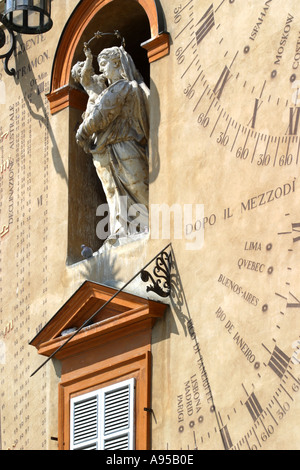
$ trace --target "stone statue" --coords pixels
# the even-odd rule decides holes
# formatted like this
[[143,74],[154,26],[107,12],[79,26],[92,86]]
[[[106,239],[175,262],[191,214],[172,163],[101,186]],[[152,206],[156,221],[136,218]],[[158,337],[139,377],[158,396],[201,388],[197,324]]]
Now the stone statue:
[[149,120],[148,105],[149,91],[129,54],[122,46],[104,49],[98,56],[100,75],[95,74],[92,65],[92,55],[89,49],[85,49],[86,61],[77,63],[72,70],[72,74],[75,80],[79,81],[89,96],[87,108],[83,116],[83,120],[76,134],[76,141],[88,153],[92,154],[95,167],[106,195],[109,211],[110,234],[107,240],[112,245],[120,243],[120,239],[138,231],[132,220],[139,220],[138,232],[147,230],[148,220],[148,152]]

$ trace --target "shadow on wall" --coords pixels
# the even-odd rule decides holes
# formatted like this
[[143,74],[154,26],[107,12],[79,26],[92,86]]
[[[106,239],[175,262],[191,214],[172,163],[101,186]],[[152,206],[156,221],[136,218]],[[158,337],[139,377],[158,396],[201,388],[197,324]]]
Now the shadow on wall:
[[120,275],[120,268],[117,268],[117,255],[112,248],[107,250],[100,253],[98,252],[93,255],[93,257],[87,259],[84,263],[80,263],[80,274],[82,277],[84,279],[105,285],[109,287],[113,287],[117,288],[120,282],[124,281]]
[[59,150],[46,106],[44,92],[47,91],[45,84],[50,78],[42,67],[42,62],[48,60],[48,50],[39,51],[39,56],[30,60],[26,50],[26,45],[21,36],[17,34],[17,52],[15,58],[16,62],[15,67],[16,71],[15,80],[16,84],[20,86],[26,105],[32,119],[38,122],[41,130],[40,149],[40,160],[43,147],[43,129],[48,133],[51,149],[52,161],[55,171],[66,183],[68,187],[69,206],[68,215],[68,251],[66,255],[66,264],[72,264],[81,260],[80,251],[81,244],[85,243],[92,247],[94,251],[98,250],[102,244],[96,235],[96,227],[97,223],[96,210],[99,204],[104,202],[105,198],[101,184],[98,179],[94,167],[87,157],[78,147],[75,140],[76,127],[80,119],[81,111],[69,113],[69,133],[66,137],[66,142],[69,153],[66,157],[66,169]]
[[184,331],[186,337],[188,333],[188,323],[191,319],[189,308],[186,299],[180,275],[173,248],[171,250],[172,257],[172,261],[170,277],[171,290],[170,293],[170,299],[171,305]]
[[160,170],[159,140],[158,138],[160,122],[160,103],[159,94],[155,84],[151,78],[150,83],[150,96],[151,100],[150,113],[150,135],[151,139],[150,141],[149,164],[149,184],[153,183],[157,178],[159,174]]
[[[54,167],[57,173],[68,183],[67,173],[64,167],[63,163],[54,135],[53,130],[50,124],[48,115],[41,93],[44,93],[44,82],[41,76],[36,77],[34,73],[34,68],[39,62],[47,58],[47,51],[42,52],[40,56],[42,59],[37,58],[32,61],[29,60],[26,50],[26,46],[23,41],[23,40],[19,33],[16,37],[17,47],[18,52],[15,57],[16,63],[15,67],[16,71],[15,80],[16,84],[20,85],[23,95],[26,104],[29,112],[33,119],[38,121],[41,129],[43,125],[47,128],[50,138],[52,146],[52,158]],[[41,74],[43,77],[43,72]]]

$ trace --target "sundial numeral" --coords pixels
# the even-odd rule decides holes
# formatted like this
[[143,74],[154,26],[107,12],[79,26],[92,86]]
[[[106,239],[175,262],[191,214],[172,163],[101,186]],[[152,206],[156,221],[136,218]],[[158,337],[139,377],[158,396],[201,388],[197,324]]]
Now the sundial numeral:
[[268,364],[270,368],[274,371],[281,380],[287,370],[290,360],[290,359],[281,349],[276,346],[275,347]]
[[230,79],[231,77],[229,68],[226,66],[225,66],[222,72],[214,89],[215,90],[213,90],[218,99],[220,99],[224,89],[227,83]]
[[[294,223],[293,222],[292,227],[293,232],[298,232],[300,234],[300,228],[300,223]],[[296,237],[292,239],[294,243],[300,241],[300,235]]]
[[196,26],[200,25],[199,29],[196,32],[196,39],[198,46],[201,42],[212,29],[214,27],[215,23],[214,15],[213,4],[212,4],[197,24]]
[[257,420],[263,411],[263,410],[254,393],[253,392],[245,403],[248,410],[254,422]]
[[295,108],[291,107],[290,109],[289,126],[287,133],[290,135],[297,135],[298,133],[299,122],[300,114],[300,107]]
[[225,449],[225,450],[229,450],[232,446],[233,445],[232,442],[230,435],[228,431],[228,428],[226,424],[220,431],[222,439]]

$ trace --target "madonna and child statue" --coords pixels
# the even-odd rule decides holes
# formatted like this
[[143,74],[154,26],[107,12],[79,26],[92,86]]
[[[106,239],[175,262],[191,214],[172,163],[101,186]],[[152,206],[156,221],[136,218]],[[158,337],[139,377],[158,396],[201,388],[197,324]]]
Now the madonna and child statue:
[[[92,159],[106,196],[109,213],[109,234],[104,244],[115,245],[122,244],[122,240],[127,240],[135,234],[146,232],[148,224],[148,188],[149,162],[148,157],[149,115],[148,108],[149,90],[145,84],[132,59],[123,46],[106,48],[101,51],[97,58],[100,74],[95,73],[93,66],[93,55],[87,43],[83,49],[87,60],[75,64],[72,69],[72,76],[75,81],[81,84],[88,95],[88,101],[86,109],[82,116],[83,121],[80,125],[76,134],[76,141]],[[104,33],[96,33],[94,37],[101,37]]]

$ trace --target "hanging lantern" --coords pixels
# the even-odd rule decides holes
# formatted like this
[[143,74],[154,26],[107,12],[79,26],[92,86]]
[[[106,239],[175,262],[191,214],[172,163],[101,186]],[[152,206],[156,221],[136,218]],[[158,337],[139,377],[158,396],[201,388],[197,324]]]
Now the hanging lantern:
[[3,14],[4,19],[3,23],[9,25],[13,31],[25,34],[41,34],[51,29],[53,23],[51,17],[51,0],[6,0],[4,15]]
[[[7,30],[10,36],[10,47],[8,51],[0,55],[0,59],[5,59],[4,64],[4,68],[7,74],[14,76],[15,74],[15,69],[9,69],[8,62],[14,51],[16,46],[16,38],[15,33],[32,34],[32,35],[39,34],[49,31],[53,24],[51,17],[51,0],[6,0],[3,6],[3,0],[0,0],[0,21]],[[5,31],[1,25],[0,30],[0,49],[6,46],[6,38]]]

